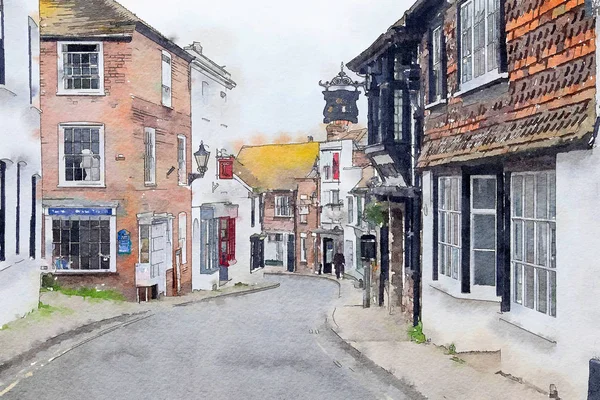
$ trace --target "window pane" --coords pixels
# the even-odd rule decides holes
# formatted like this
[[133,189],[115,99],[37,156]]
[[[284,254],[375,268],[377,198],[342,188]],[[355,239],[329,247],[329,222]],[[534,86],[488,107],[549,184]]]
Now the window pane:
[[550,297],[549,295],[550,301],[550,312],[549,314],[554,317],[556,317],[556,305],[557,301],[556,296],[556,272],[549,272],[549,279]]
[[496,178],[474,178],[472,181],[472,190],[473,208],[476,209],[488,209],[488,210],[496,208]]
[[514,221],[513,224],[514,229],[513,230],[513,258],[519,261],[523,261],[523,221]]
[[537,271],[537,311],[546,314],[547,312],[547,307],[548,285],[548,271],[539,269]]
[[548,224],[544,222],[536,222],[537,234],[537,260],[536,264],[542,266],[548,266],[548,243],[549,239],[548,234]]
[[518,217],[523,217],[523,176],[514,176],[512,179],[512,186],[513,216]]
[[534,280],[535,282],[534,275],[534,268],[532,267],[524,266],[525,280],[525,306],[532,309],[534,308]]
[[452,250],[452,276],[454,279],[458,279],[459,277],[460,261],[460,249],[453,247]]
[[443,275],[447,274],[446,273],[446,255],[445,246],[441,245],[440,245],[438,253],[439,263],[438,262],[439,269],[439,273]]
[[522,271],[523,267],[519,264],[515,264],[514,267],[514,301],[519,304],[522,304],[523,292],[523,280]]
[[534,175],[527,175],[525,178],[525,191],[524,196],[525,208],[524,212],[526,218],[534,218]]
[[552,268],[556,268],[556,229],[555,224],[551,224],[550,229],[550,267]]
[[453,211],[461,211],[460,209],[461,189],[460,184],[460,180],[457,178],[453,178],[452,181],[453,207],[452,208]]
[[549,217],[553,220],[556,216],[556,185],[555,176],[554,172],[549,174],[549,179],[548,183],[549,187]]
[[473,229],[474,249],[480,249],[495,250],[496,246],[496,220],[495,215],[485,215],[475,214],[473,217]]
[[534,260],[535,241],[534,243],[535,233],[535,226],[533,221],[525,221],[525,261],[533,264],[535,259]]
[[445,196],[446,192],[445,189],[446,179],[444,178],[439,178],[438,183],[439,183],[438,192],[439,200],[438,198],[439,209],[446,209],[446,203]]
[[459,247],[461,243],[460,238],[460,232],[461,234],[460,227],[461,227],[460,220],[460,214],[455,214],[451,217],[453,218],[453,222],[454,240],[453,244]]
[[474,251],[474,285],[494,286],[496,278],[496,251]]
[[541,174],[537,176],[536,189],[536,217],[542,219],[546,219],[548,214],[548,189],[547,178],[546,174]]
[[439,237],[440,237],[439,241],[441,242],[446,243],[446,218],[447,214],[443,212],[440,212],[439,217]]

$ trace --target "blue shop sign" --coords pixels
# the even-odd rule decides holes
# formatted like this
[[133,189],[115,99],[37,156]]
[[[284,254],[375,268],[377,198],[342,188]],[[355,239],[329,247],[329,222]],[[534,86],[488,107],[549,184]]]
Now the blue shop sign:
[[118,233],[118,254],[131,254],[131,245],[132,247],[130,236],[130,232],[126,230],[120,230]]
[[112,208],[48,208],[48,214],[50,215],[71,216],[75,215],[94,216],[108,216],[112,215]]

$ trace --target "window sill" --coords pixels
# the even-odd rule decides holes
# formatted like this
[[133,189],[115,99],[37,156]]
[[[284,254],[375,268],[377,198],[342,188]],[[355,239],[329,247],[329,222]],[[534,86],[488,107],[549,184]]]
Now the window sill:
[[440,105],[445,104],[447,103],[447,99],[441,98],[437,100],[426,105],[424,108],[427,110],[434,108]]
[[106,188],[106,185],[102,183],[103,184],[72,184],[62,183],[56,186],[59,188],[98,188],[103,189],[101,188]]
[[101,91],[88,92],[78,91],[60,91],[56,92],[57,97],[58,96],[106,96],[106,94],[103,90]]
[[499,317],[499,321],[503,322],[519,329],[529,334],[553,344],[557,344],[556,340],[549,336],[544,334],[534,332],[533,330],[529,329],[518,322],[514,320],[514,318],[509,317],[508,314],[503,314]]
[[50,269],[46,271],[56,275],[113,275],[119,275],[115,270],[58,270]]
[[460,84],[460,90],[454,93],[453,97],[461,96],[473,91],[477,89],[482,89],[486,86],[491,85],[500,81],[508,80],[508,73],[499,73],[494,71],[489,73],[485,74],[466,83]]
[[144,186],[148,188],[156,188],[157,186],[157,184],[155,183],[144,183]]
[[166,105],[163,103],[160,104],[165,108],[169,109],[170,110],[174,110],[173,106],[172,105],[168,106],[170,105]]
[[291,219],[292,217],[291,215],[289,216],[275,215],[274,218],[283,219]]
[[[440,284],[432,283],[428,285],[434,289],[439,291],[455,299],[462,300],[467,300],[483,302],[496,303],[501,303],[501,298],[497,296],[488,296],[479,294],[467,293],[463,293],[459,291],[450,290],[446,287]],[[456,285],[460,287],[460,282],[456,280]]]
[[4,92],[14,97],[18,96],[17,95],[16,93],[10,90],[5,86],[7,85],[0,85],[0,92]]
[[216,269],[206,270],[201,270],[201,272],[199,272],[203,275],[211,275],[219,271],[219,268],[214,268]]

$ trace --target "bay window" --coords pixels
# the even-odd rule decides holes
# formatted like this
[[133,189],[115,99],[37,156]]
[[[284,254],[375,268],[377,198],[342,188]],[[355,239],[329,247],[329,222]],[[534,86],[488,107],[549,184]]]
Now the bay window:
[[439,201],[438,208],[438,266],[440,275],[446,276],[456,280],[460,280],[461,256],[461,177],[440,177],[438,187],[439,192],[438,197]]
[[512,242],[511,250],[512,284],[513,302],[519,305],[556,318],[556,179],[554,171],[513,173],[511,185],[512,210],[511,214]]

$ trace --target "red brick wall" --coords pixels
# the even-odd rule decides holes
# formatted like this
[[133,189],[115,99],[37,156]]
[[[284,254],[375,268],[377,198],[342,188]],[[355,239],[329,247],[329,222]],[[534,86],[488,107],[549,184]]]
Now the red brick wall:
[[[105,86],[106,96],[57,96],[57,42],[44,41],[41,45],[41,73],[43,190],[44,199],[72,198],[93,201],[118,201],[117,220],[117,231],[125,229],[131,232],[132,255],[118,255],[117,260],[117,275],[110,278],[101,274],[79,278],[71,277],[64,279],[72,284],[107,284],[120,290],[130,299],[135,299],[135,264],[138,260],[138,233],[137,214],[144,212],[169,213],[174,216],[172,240],[174,247],[178,248],[178,212],[187,212],[187,264],[182,267],[182,287],[189,292],[191,288],[191,193],[188,187],[178,185],[177,170],[167,177],[167,172],[172,166],[177,168],[177,134],[185,135],[187,139],[187,170],[191,173],[191,101],[189,92],[186,88],[189,77],[189,69],[181,67],[186,62],[173,54],[173,110],[160,105],[161,72],[160,65],[160,47],[142,35],[136,32],[132,42],[104,42]],[[105,188],[59,188],[58,139],[58,125],[66,122],[92,122],[104,124],[105,155]],[[143,137],[144,127],[156,127],[156,187],[144,186],[144,146]],[[117,161],[116,155],[123,155],[125,160]]]
[[[314,265],[314,239],[311,234],[319,227],[319,215],[318,202],[312,199],[313,192],[319,194],[318,184],[318,180],[308,179],[298,180],[298,188],[296,202],[299,205],[296,208],[296,250],[297,270],[306,272],[312,269]],[[301,261],[301,234],[306,234],[306,262]],[[306,218],[307,222],[306,224],[300,222],[300,206],[308,205],[309,209],[309,213]],[[303,195],[307,196],[308,200],[303,200],[299,197]]]
[[292,209],[293,210],[295,206],[295,192],[291,191],[283,191],[281,192],[269,192],[265,194],[264,201],[264,209],[263,230],[266,232],[285,232],[294,233],[295,229],[294,222],[294,212],[292,211],[292,217],[275,217],[275,196],[282,195],[286,195],[290,196]]
[[[443,153],[457,158],[480,158],[489,155],[497,155],[550,146],[579,138],[591,130],[594,115],[593,104],[595,85],[595,47],[594,18],[585,14],[584,0],[557,0],[540,2],[535,0],[506,0],[505,7],[508,65],[508,80],[461,95],[456,93],[460,88],[457,19],[459,5],[455,3],[444,11],[443,29],[446,41],[448,102],[425,111],[425,136],[421,166],[434,165]],[[424,74],[424,91],[428,94],[428,35],[424,35],[421,45],[420,61]]]

